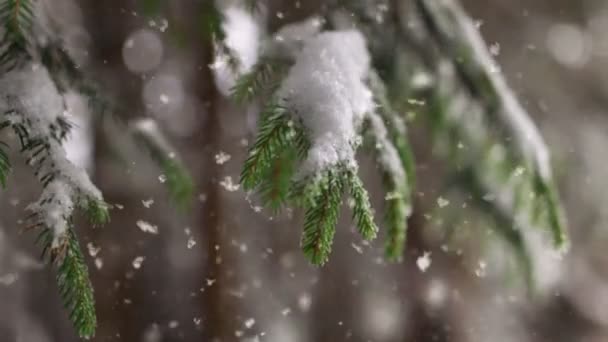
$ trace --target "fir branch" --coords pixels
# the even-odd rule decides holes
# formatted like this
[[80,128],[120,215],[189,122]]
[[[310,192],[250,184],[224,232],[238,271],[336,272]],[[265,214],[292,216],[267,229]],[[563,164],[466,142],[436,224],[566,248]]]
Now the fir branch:
[[388,138],[387,128],[381,118],[376,114],[370,114],[368,117],[368,124],[370,128],[368,133],[373,142],[375,155],[381,170],[383,180],[383,184],[386,191],[385,199],[387,203],[385,214],[385,223],[388,229],[385,251],[386,256],[391,260],[396,261],[401,257],[405,246],[407,227],[407,220],[412,213],[411,196],[411,189],[405,169],[395,146]]
[[249,150],[249,155],[244,164],[243,170],[241,174],[241,183],[246,191],[255,189],[260,184],[268,170],[272,168],[274,158],[279,156],[284,147],[295,141],[300,141],[303,139],[296,137],[299,135],[294,128],[294,124],[289,115],[286,108],[275,103],[271,102],[266,107],[261,115],[261,119],[259,125],[259,131],[256,140]]
[[376,158],[382,170],[383,183],[386,190],[386,197],[387,205],[384,217],[388,230],[385,253],[390,260],[397,261],[402,255],[405,247],[407,227],[407,220],[412,212],[412,203],[411,196],[415,175],[413,155],[407,137],[407,133],[404,122],[392,108],[387,96],[384,84],[377,74],[371,73],[369,77],[369,81],[377,106],[377,113],[372,113],[368,115],[369,134],[373,141]]
[[267,168],[261,182],[258,187],[258,191],[261,196],[265,206],[276,212],[281,208],[284,203],[288,200],[290,193],[290,189],[292,185],[292,178],[294,177],[298,160],[298,153],[293,146],[285,146],[285,149],[273,159],[271,167]]
[[276,58],[262,58],[253,66],[252,70],[238,78],[236,84],[231,90],[231,97],[238,103],[243,104],[248,103],[257,97],[274,93],[278,88],[283,77],[290,64],[284,60]]
[[377,112],[384,122],[386,129],[388,138],[398,153],[407,178],[407,187],[413,190],[415,183],[415,160],[411,145],[408,139],[408,133],[406,124],[401,116],[393,107],[388,95],[386,87],[382,79],[375,72],[371,72],[369,76],[370,89],[371,89],[377,106]]
[[187,207],[192,199],[194,191],[194,183],[186,168],[179,159],[168,141],[154,120],[149,119],[144,119],[134,120],[131,124],[131,130],[135,137],[150,154],[152,158],[161,168],[166,179],[166,184],[171,196],[178,205],[183,208]]
[[565,224],[566,220],[564,215],[564,211],[561,205],[557,191],[557,185],[548,182],[537,175],[534,180],[535,195],[545,200],[544,206],[553,237],[554,244],[558,247],[563,248],[568,248],[569,241]]
[[387,236],[387,240],[385,244],[385,254],[390,261],[397,261],[402,257],[404,252],[407,237],[408,219],[412,212],[412,208],[408,199],[404,198],[404,193],[407,193],[407,190],[402,189],[394,182],[394,178],[386,173],[383,176],[383,183],[387,191],[385,198],[386,202],[385,221],[388,227]]
[[327,170],[316,176],[313,181],[304,186],[304,193],[306,198],[305,205],[304,229],[301,244],[302,250],[311,263],[315,265],[323,265],[328,261],[332,246],[339,215],[344,185],[343,171],[338,167]]
[[73,229],[73,217],[77,208],[85,211],[90,221],[95,225],[107,222],[109,218],[108,206],[103,200],[102,194],[93,184],[84,170],[69,162],[62,144],[68,136],[71,126],[64,113],[65,102],[45,68],[35,64],[26,64],[3,75],[0,82],[6,90],[3,100],[3,115],[0,127],[12,128],[19,140],[22,154],[26,156],[28,165],[32,168],[43,189],[39,199],[27,207],[30,212],[28,228],[38,228],[42,231],[40,240],[43,244],[43,255],[50,255],[52,261],[58,264],[57,280],[65,305],[70,311],[70,317],[74,325],[82,336],[88,337],[93,334],[95,327],[95,314],[92,294],[86,268]]
[[378,229],[374,221],[374,215],[371,206],[368,193],[354,170],[350,169],[346,172],[347,183],[353,200],[353,218],[356,223],[359,232],[365,240],[369,241],[373,240],[377,237]]
[[300,124],[294,122],[284,108],[271,102],[261,114],[260,127],[255,143],[249,148],[249,156],[245,162],[241,176],[241,183],[246,191],[250,191],[256,189],[261,195],[265,205],[276,211],[290,198],[292,192],[292,179],[295,173],[297,162],[305,157],[310,147],[310,144]]
[[[6,187],[6,183],[11,167],[10,161],[5,149],[8,149],[8,145],[5,143],[0,141],[0,185],[2,188]],[[0,126],[0,132],[1,130],[1,124]]]
[[93,199],[89,199],[82,207],[85,212],[89,222],[95,226],[101,226],[106,224],[110,221],[109,206],[108,204],[102,201]]
[[529,289],[533,289],[535,285],[535,278],[531,252],[527,243],[523,232],[526,227],[516,220],[509,207],[503,206],[498,203],[493,203],[484,199],[484,197],[487,193],[487,187],[482,183],[474,168],[467,168],[458,173],[457,179],[459,180],[462,186],[470,191],[475,205],[479,210],[493,219],[495,224],[492,227],[514,251],[518,265],[522,269],[526,284]]
[[68,229],[68,236],[64,244],[58,249],[50,249],[53,239],[53,234],[50,228],[43,229],[38,238],[38,242],[44,246],[43,257],[49,256],[52,263],[56,265],[57,269],[57,274],[56,279],[60,295],[65,308],[68,310],[70,319],[73,323],[79,336],[87,339],[94,336],[97,324],[97,320],[95,312],[95,301],[86,263],[73,228]]
[[40,58],[42,63],[47,69],[60,94],[64,94],[71,90],[76,91],[86,99],[89,107],[92,111],[100,117],[102,117],[108,113],[116,113],[119,111],[112,102],[101,95],[101,91],[99,85],[89,79],[85,74],[81,66],[77,65],[65,49],[61,40],[51,40],[43,47],[39,49]]
[[0,22],[4,29],[4,33],[0,40],[0,66],[6,71],[12,70],[25,60],[31,59],[29,48],[31,36],[31,30],[34,17],[34,5],[32,0],[5,0],[0,2]]
[[223,23],[225,19],[224,14],[219,10],[214,1],[206,1],[203,7],[201,21],[203,25],[203,34],[207,40],[212,42],[215,49],[216,59],[216,63],[226,63],[231,71],[237,74],[241,64],[241,62],[236,54],[226,45],[226,33],[224,29]]
[[436,40],[441,51],[449,56],[451,64],[462,86],[466,87],[469,94],[482,108],[482,113],[488,117],[488,129],[493,129],[498,131],[513,159],[518,160],[531,171],[538,201],[544,202],[537,207],[543,207],[549,215],[547,223],[553,233],[554,243],[557,248],[567,248],[568,244],[565,228],[565,220],[552,175],[549,154],[540,133],[507,84],[503,76],[496,71],[496,66],[479,32],[461,7],[452,1],[416,0],[417,6],[429,31]]

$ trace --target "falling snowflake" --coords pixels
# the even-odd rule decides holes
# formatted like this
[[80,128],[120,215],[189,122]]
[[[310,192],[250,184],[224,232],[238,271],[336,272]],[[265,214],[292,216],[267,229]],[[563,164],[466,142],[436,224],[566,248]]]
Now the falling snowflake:
[[449,200],[446,199],[442,197],[440,197],[437,199],[437,203],[440,208],[443,208],[449,205],[450,204]]
[[154,199],[151,198],[147,200],[142,200],[142,205],[146,208],[150,208],[154,203]]
[[158,27],[160,31],[164,33],[168,28],[169,27],[169,23],[167,19],[161,19],[161,21]]
[[163,104],[168,104],[170,102],[170,98],[169,96],[165,94],[161,94],[159,97],[160,102]]
[[424,254],[417,259],[416,263],[418,267],[423,273],[427,271],[427,270],[430,266],[432,261],[431,258],[431,252],[424,252]]
[[101,250],[101,248],[99,247],[97,247],[92,243],[91,242],[87,244],[87,248],[90,256],[92,257],[96,257]]
[[197,244],[193,237],[189,237],[188,241],[187,242],[187,248],[190,249],[191,249]]
[[226,176],[223,181],[222,180],[219,184],[223,187],[229,192],[235,192],[239,190],[240,189],[240,185],[234,183],[232,177],[230,176]]
[[132,261],[132,265],[134,269],[140,269],[145,259],[146,258],[142,256],[138,256]]
[[136,223],[137,226],[142,232],[147,233],[154,234],[154,235],[158,234],[159,231],[158,226],[153,225],[147,222],[142,220],[138,220]]
[[486,272],[487,264],[485,261],[479,261],[477,269],[475,271],[476,276],[482,278],[486,276]]
[[514,176],[518,177],[519,176],[523,175],[525,172],[525,168],[522,166],[518,166],[514,171]]
[[18,275],[15,273],[8,273],[8,274],[1,276],[0,277],[0,284],[5,286],[9,286],[15,283],[18,279]]
[[312,303],[312,299],[309,293],[304,293],[299,296],[298,301],[298,305],[299,309],[303,312],[307,312],[310,310]]
[[215,160],[218,165],[222,165],[226,163],[231,160],[232,156],[222,151],[219,152],[219,153],[215,155]]
[[251,329],[255,324],[255,320],[254,318],[251,318],[247,319],[244,323],[244,324],[247,329]]

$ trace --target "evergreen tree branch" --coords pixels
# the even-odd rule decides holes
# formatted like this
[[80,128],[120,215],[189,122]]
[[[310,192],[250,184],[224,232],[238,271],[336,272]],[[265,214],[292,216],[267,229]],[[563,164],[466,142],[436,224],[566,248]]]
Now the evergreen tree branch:
[[335,229],[338,221],[342,196],[344,188],[344,180],[342,172],[339,167],[327,170],[316,176],[313,181],[304,186],[305,206],[304,229],[301,244],[302,250],[311,263],[315,265],[323,265],[328,261],[332,246],[335,233]]
[[260,96],[272,94],[277,90],[283,77],[289,66],[289,64],[284,60],[276,58],[268,58],[266,57],[257,62],[249,72],[239,77],[235,85],[231,91],[233,99],[238,103],[243,104],[248,103]]
[[557,196],[556,186],[551,173],[551,167],[547,148],[535,125],[520,104],[500,73],[496,72],[497,68],[486,47],[481,36],[472,21],[454,1],[417,0],[417,6],[429,31],[437,41],[439,47],[450,59],[457,76],[472,98],[479,103],[484,114],[488,116],[488,126],[497,129],[505,143],[509,145],[508,151],[516,154],[513,158],[522,160],[522,164],[531,172],[537,199],[544,204],[538,208],[549,215],[547,223],[552,232],[555,245],[559,248],[566,248],[568,243],[563,212]]
[[[0,185],[2,188],[6,187],[7,178],[10,171],[11,170],[11,166],[9,158],[5,150],[9,146],[5,143],[0,141]],[[0,131],[2,130],[0,127]]]
[[288,200],[292,183],[292,178],[294,177],[298,160],[298,153],[293,146],[285,146],[284,150],[277,156],[273,159],[271,167],[267,168],[264,177],[258,187],[258,191],[261,196],[265,206],[276,212],[281,208],[284,203]]
[[386,191],[385,199],[387,203],[385,214],[385,223],[387,226],[387,239],[385,247],[386,256],[391,260],[396,261],[402,256],[405,247],[407,227],[407,219],[412,214],[411,195],[411,191],[406,173],[396,148],[388,138],[388,133],[385,124],[377,114],[369,114],[368,123],[370,127],[369,134],[373,142],[375,155],[382,172],[383,184]]
[[88,78],[84,73],[82,67],[76,64],[72,58],[67,52],[60,39],[51,39],[44,47],[40,47],[39,51],[41,62],[48,70],[60,94],[64,94],[71,90],[76,91],[86,99],[89,107],[92,111],[100,117],[102,117],[108,113],[117,113],[118,111],[115,105],[101,95],[100,87]]
[[350,189],[350,193],[353,200],[353,219],[356,223],[359,232],[364,239],[368,241],[374,240],[377,237],[378,229],[374,221],[374,215],[371,206],[368,193],[354,170],[350,169],[345,172],[346,183]]
[[0,67],[6,71],[12,70],[25,60],[29,60],[31,57],[29,51],[32,24],[34,19],[34,5],[32,0],[5,0],[0,2],[0,22],[4,29],[4,33],[0,40]]
[[56,279],[60,295],[65,308],[68,310],[70,319],[73,323],[77,330],[78,335],[83,338],[90,338],[94,336],[97,325],[97,319],[95,313],[95,301],[86,263],[74,231],[71,227],[68,232],[68,237],[65,244],[59,249],[52,249],[48,247],[52,245],[53,237],[52,229],[48,228],[44,228],[39,235],[38,240],[44,248],[43,257],[49,256],[51,261],[57,268],[57,274]]
[[71,126],[65,115],[65,102],[46,70],[39,65],[32,63],[6,73],[0,80],[0,86],[4,87],[5,93],[0,104],[3,114],[0,120],[0,128],[11,128],[19,140],[21,147],[20,152],[27,158],[27,162],[42,185],[43,189],[39,199],[27,207],[31,214],[28,220],[30,228],[38,228],[42,230],[43,255],[50,254],[53,262],[59,261],[57,278],[63,299],[70,312],[70,316],[77,330],[84,336],[91,336],[95,328],[95,313],[86,268],[74,234],[72,222],[74,214],[77,209],[83,210],[94,225],[106,223],[109,218],[108,206],[104,201],[101,192],[93,185],[85,171],[70,162],[62,145],[69,134]]
[[203,33],[209,41],[213,42],[214,48],[215,48],[216,58],[222,58],[221,62],[226,63],[230,70],[237,74],[241,64],[241,62],[238,57],[226,44],[226,33],[224,29],[223,23],[225,19],[223,13],[219,10],[214,1],[206,1],[203,6],[202,13]]
[[407,132],[403,121],[393,109],[387,97],[384,84],[376,74],[372,72],[369,82],[378,106],[377,113],[371,113],[368,117],[369,134],[372,139],[377,160],[382,170],[383,182],[386,192],[387,205],[385,215],[385,222],[388,228],[387,240],[385,250],[386,255],[390,260],[397,261],[402,255],[405,247],[407,227],[407,220],[412,212],[412,203],[411,196],[415,176],[413,156],[407,137]]
[[285,147],[293,143],[301,154],[303,149],[307,149],[303,133],[296,126],[289,115],[286,108],[277,104],[273,101],[265,107],[261,116],[258,135],[254,144],[250,147],[248,157],[244,164],[243,170],[241,174],[241,183],[246,191],[255,189],[262,181],[264,176],[274,163],[274,159],[281,154]]
[[514,251],[518,265],[523,271],[524,278],[529,289],[534,289],[535,285],[534,267],[531,253],[524,234],[524,230],[529,228],[515,218],[510,207],[502,202],[497,203],[484,199],[488,192],[487,185],[481,183],[479,177],[473,168],[466,168],[458,173],[459,185],[470,191],[472,200],[477,208],[492,218],[495,223],[492,227]]
[[131,130],[135,137],[150,154],[151,158],[160,166],[166,179],[166,183],[172,198],[174,199],[177,204],[183,208],[187,207],[192,199],[194,191],[194,183],[186,168],[179,159],[168,141],[161,131],[156,122],[151,119],[141,119],[131,122]]

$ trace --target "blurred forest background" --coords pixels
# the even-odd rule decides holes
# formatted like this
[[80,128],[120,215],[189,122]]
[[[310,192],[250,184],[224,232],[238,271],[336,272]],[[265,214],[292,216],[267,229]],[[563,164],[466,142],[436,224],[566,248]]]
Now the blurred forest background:
[[[96,293],[99,327],[95,341],[258,341],[281,342],[326,341],[519,341],[608,341],[608,226],[608,164],[605,157],[608,141],[608,2],[601,0],[463,0],[463,4],[477,23],[506,77],[540,127],[552,151],[558,180],[568,215],[572,246],[570,253],[561,258],[541,242],[534,251],[538,285],[530,295],[517,269],[504,262],[511,252],[478,227],[487,223],[447,186],[442,164],[433,159],[424,125],[417,125],[412,135],[417,161],[416,210],[411,220],[407,251],[402,264],[385,263],[381,243],[363,245],[346,219],[339,229],[330,261],[323,269],[310,266],[299,249],[301,213],[295,212],[274,216],[236,187],[248,143],[255,134],[255,113],[232,103],[217,92],[209,65],[213,63],[210,45],[194,33],[203,26],[200,1],[167,1],[161,12],[148,16],[138,0],[52,0],[51,12],[70,35],[66,37],[88,70],[126,110],[116,114],[124,120],[147,115],[157,118],[195,179],[196,191],[191,208],[184,212],[171,203],[162,182],[162,173],[117,127],[121,123],[107,116],[101,125],[92,125],[90,116],[75,117],[78,127],[69,146],[72,156],[88,167],[107,201],[115,205],[110,225],[95,230],[82,223],[78,229],[87,256]],[[0,196],[0,342],[77,341],[58,297],[52,271],[38,261],[39,251],[32,242],[36,234],[19,234],[25,208],[41,189],[17,161],[14,181]],[[322,5],[322,1],[272,0],[268,12],[272,27],[307,17]],[[378,179],[365,177],[376,206],[381,206],[382,198]],[[84,101],[75,96],[70,99],[79,116],[86,112]],[[416,262],[426,255],[431,264],[425,271]],[[363,164],[363,177],[375,167],[370,160]],[[156,226],[159,233],[150,233],[149,225]]]

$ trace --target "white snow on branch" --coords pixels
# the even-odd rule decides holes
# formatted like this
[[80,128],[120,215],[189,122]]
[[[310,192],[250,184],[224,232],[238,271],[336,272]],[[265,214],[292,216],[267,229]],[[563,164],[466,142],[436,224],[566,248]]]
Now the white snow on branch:
[[477,77],[486,77],[489,82],[485,91],[493,97],[485,101],[498,101],[497,118],[524,158],[528,159],[538,171],[543,180],[547,181],[552,179],[549,151],[537,127],[520,103],[502,75],[497,69],[496,64],[481,34],[473,21],[455,1],[426,0],[422,2],[427,10],[435,16],[435,20],[440,30],[439,34],[451,44],[453,51],[458,52],[465,48],[471,52],[467,54],[467,59],[458,63],[459,68],[464,68],[466,72]]
[[86,206],[90,201],[103,202],[102,194],[90,180],[85,170],[74,165],[67,157],[66,152],[62,144],[62,136],[69,134],[69,127],[61,125],[61,122],[67,123],[65,102],[44,67],[31,62],[20,69],[16,69],[5,74],[0,79],[0,113],[6,113],[0,121],[8,120],[18,135],[25,137],[23,143],[27,145],[38,141],[40,145],[26,149],[29,165],[34,168],[39,179],[46,185],[38,201],[28,206],[28,210],[36,214],[41,224],[53,230],[54,236],[53,247],[58,247],[65,240],[70,218],[76,206]]
[[401,159],[397,150],[390,140],[389,140],[387,127],[381,117],[376,112],[371,112],[368,116],[370,127],[373,133],[376,143],[375,148],[379,151],[379,156],[378,160],[382,166],[382,168],[388,172],[394,180],[396,184],[402,185],[406,182],[407,178]]
[[277,32],[267,44],[265,53],[272,56],[279,57],[288,57],[292,59],[295,59],[305,43],[306,42],[318,35],[323,25],[323,19],[316,16],[314,16],[302,21],[286,25]]
[[224,10],[225,19],[223,23],[223,29],[226,35],[224,43],[229,50],[238,60],[238,70],[232,70],[229,61],[230,56],[220,50],[215,57],[215,61],[212,66],[215,76],[216,84],[221,93],[226,96],[230,96],[230,90],[235,84],[239,76],[250,71],[258,60],[261,35],[260,27],[252,15],[245,9],[236,6],[232,6]]
[[340,163],[356,167],[354,156],[354,147],[359,143],[358,130],[366,113],[374,111],[373,95],[364,82],[370,67],[370,58],[362,33],[352,30],[321,33],[305,43],[294,64],[279,91],[279,97],[284,103],[300,120],[306,129],[312,145],[303,167],[304,174],[312,174]]

